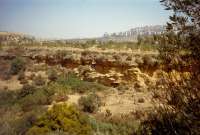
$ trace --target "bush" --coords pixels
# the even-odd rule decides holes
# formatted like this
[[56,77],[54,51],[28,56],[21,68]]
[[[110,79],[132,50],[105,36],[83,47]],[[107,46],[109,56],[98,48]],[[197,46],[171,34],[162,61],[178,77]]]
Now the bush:
[[12,75],[11,75],[10,71],[3,71],[2,75],[2,79],[5,80],[9,80],[10,79]]
[[56,81],[58,78],[58,76],[55,70],[51,70],[48,74],[48,79],[51,81]]
[[36,87],[33,85],[25,84],[27,85],[24,85],[22,89],[18,92],[18,98],[16,102],[17,103],[21,105],[23,109],[24,110],[26,111],[31,109],[32,108],[36,106],[47,105],[51,103],[54,99],[56,97],[52,97],[55,95],[56,91],[56,90],[52,89],[54,88],[49,86],[43,87]]
[[24,59],[23,59],[19,57],[15,58],[14,60],[12,60],[11,64],[10,73],[14,75],[18,74],[20,71],[25,70],[25,63]]
[[24,86],[20,92],[19,91],[18,98],[18,103],[22,105],[23,109],[28,110],[33,107],[35,106],[42,105],[47,105],[53,102],[54,101],[60,102],[61,101],[66,101],[68,99],[67,95],[69,92],[69,87],[65,87],[56,83],[52,83],[46,86],[40,87],[36,87],[32,85],[24,85]]
[[30,94],[18,100],[18,102],[22,107],[24,111],[28,111],[32,109],[34,107],[40,105],[46,105],[50,104],[49,98],[45,92],[45,91],[41,89],[37,89],[33,94]]
[[22,70],[20,73],[19,71],[18,77],[19,82],[20,81],[25,79],[25,74]]
[[130,117],[129,116],[126,118],[116,117],[118,116],[106,118],[103,116],[97,116],[102,118],[99,118],[101,119],[95,118],[91,116],[90,118],[89,116],[89,121],[92,128],[97,135],[136,135],[135,132],[137,130],[139,123],[140,122],[136,121]]
[[30,128],[26,134],[27,135],[42,135],[53,132],[58,131],[58,130],[61,131],[65,132],[67,134],[86,135],[91,135],[92,133],[92,129],[88,122],[87,118],[84,114],[80,113],[77,109],[72,106],[70,106],[66,104],[58,104],[60,105],[55,105],[43,116],[36,121],[32,128]]
[[27,84],[25,84],[19,93],[19,96],[17,97],[21,98],[26,96],[30,94],[33,94],[36,89],[35,86]]
[[79,99],[79,104],[81,107],[83,111],[91,113],[96,112],[101,104],[100,98],[95,94],[91,94],[85,97],[86,96],[84,96]]
[[36,86],[40,86],[45,85],[46,81],[45,83],[44,77],[43,79],[41,75],[39,75],[34,78],[34,83]]
[[180,113],[176,113],[171,111],[170,112],[162,109],[164,108],[159,108],[161,109],[156,111],[158,112],[149,114],[147,120],[141,123],[141,127],[139,129],[138,133],[142,134],[141,135],[145,134],[146,135],[167,135],[176,135],[174,134],[180,135],[199,134],[198,129],[191,131],[190,126],[190,120],[187,121],[184,117],[185,116],[181,116]]
[[4,106],[11,105],[13,105],[15,102],[17,98],[15,97],[17,97],[17,93],[14,91],[7,90],[3,90],[3,92],[1,89],[0,94],[0,108]]
[[22,79],[21,81],[20,79],[20,84],[24,85],[27,84],[28,84],[28,80],[26,79]]
[[145,102],[144,98],[139,98],[138,101],[138,103],[144,103]]
[[51,101],[54,101],[59,102],[68,100],[68,96],[67,96],[70,92],[70,88],[59,84],[57,83],[51,83],[50,85],[45,88],[45,90],[47,93],[48,97],[50,97]]
[[145,55],[143,58],[144,64],[144,66],[150,67],[148,68],[154,67],[158,65],[158,61],[156,59],[149,55]]
[[11,107],[4,110],[6,111],[0,113],[1,114],[0,121],[0,135],[24,135],[26,131],[30,128],[31,128],[31,125],[35,122],[36,118],[44,112],[44,109],[38,108],[33,108],[35,109],[29,112],[23,113],[23,115],[22,116],[22,111],[19,105],[14,105]]
[[92,91],[98,91],[105,90],[106,88],[106,87],[100,84],[94,82],[90,82],[84,81],[80,79],[73,74],[69,74],[65,77],[63,77],[63,76],[58,79],[57,82],[59,84],[66,87],[70,87],[72,91],[73,92],[77,92],[82,93]]

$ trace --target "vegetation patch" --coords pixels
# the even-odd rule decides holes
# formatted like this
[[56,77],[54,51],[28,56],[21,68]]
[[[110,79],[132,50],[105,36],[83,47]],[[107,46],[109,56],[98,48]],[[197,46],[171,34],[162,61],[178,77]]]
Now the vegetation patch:
[[93,93],[94,94],[87,95],[89,96],[84,96],[79,99],[79,105],[80,105],[82,110],[86,112],[92,113],[97,111],[101,104],[101,100],[100,99],[97,95]]
[[19,57],[18,57],[14,59],[13,59],[11,63],[10,73],[14,75],[18,74],[20,71],[25,70],[25,60],[23,58]]
[[92,135],[92,129],[88,121],[86,116],[78,111],[75,107],[67,105],[68,104],[58,104],[60,105],[55,105],[43,116],[37,120],[34,124],[32,128],[30,128],[26,134],[27,135],[41,135],[58,131],[61,131],[67,134],[86,135]]
[[107,88],[106,86],[99,84],[95,82],[90,82],[84,81],[80,79],[73,74],[69,74],[65,76],[61,76],[57,81],[57,83],[65,87],[70,87],[73,93],[75,92],[82,93],[86,92],[99,91],[106,90]]

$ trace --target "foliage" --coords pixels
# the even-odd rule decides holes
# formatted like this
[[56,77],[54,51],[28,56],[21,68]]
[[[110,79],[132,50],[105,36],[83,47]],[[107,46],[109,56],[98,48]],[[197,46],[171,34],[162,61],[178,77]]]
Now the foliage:
[[144,67],[149,68],[149,69],[154,68],[159,65],[158,62],[158,60],[152,56],[148,55],[145,55],[143,58],[143,63]]
[[[97,135],[130,135],[135,135],[139,124],[139,121],[137,121],[132,118],[128,116],[123,118],[119,116],[106,117],[104,116],[97,116],[97,118],[95,118],[91,116],[90,118],[89,116],[89,122],[92,127],[92,128]],[[98,118],[99,117],[101,118]]]
[[[179,131],[179,134],[198,134],[199,130],[198,126],[199,124],[200,108],[199,104],[200,104],[199,90],[198,88],[199,86],[198,81],[191,78],[184,79],[184,76],[180,76],[181,80],[175,80],[174,77],[167,78],[162,86],[162,89],[157,87],[154,89],[158,89],[164,93],[159,94],[159,101],[163,103],[165,105],[158,109],[158,112],[149,117],[149,118],[145,123],[144,121],[144,126],[149,125],[146,128],[148,127],[149,131],[153,133],[154,132],[159,132],[159,134],[175,134]],[[160,127],[158,126],[156,125],[160,125]]]
[[[200,41],[200,18],[198,14],[199,12],[199,5],[200,5],[198,0],[162,0],[161,2],[166,6],[167,10],[172,10],[174,11],[174,15],[170,17],[170,21],[167,25],[167,33],[162,36],[160,40],[160,44],[162,44],[161,48],[160,49],[161,58],[163,58],[165,63],[168,64],[178,63],[181,67],[181,62],[185,61],[188,66],[192,65],[195,66],[194,64],[199,64],[191,61],[198,61],[200,57],[200,49],[199,45]],[[185,57],[182,56],[184,55]]]
[[72,91],[73,92],[77,92],[82,93],[92,91],[98,91],[105,90],[106,88],[106,87],[100,84],[94,82],[90,82],[84,81],[80,79],[73,74],[69,74],[65,76],[61,76],[57,81],[57,83],[64,86],[65,87],[70,87]]
[[29,84],[25,84],[19,93],[19,96],[17,97],[21,98],[26,96],[30,94],[33,94],[36,89],[35,86]]
[[18,80],[22,81],[23,80],[25,79],[25,74],[22,70],[21,72],[19,72],[18,76]]
[[[126,49],[137,50],[139,49],[145,51],[153,51],[157,50],[157,46],[154,42],[156,41],[151,41],[151,39],[148,38],[150,37],[142,36],[141,36],[142,38],[140,43],[130,42],[119,42],[121,43],[115,42],[109,42],[97,45],[97,48],[106,49],[116,49],[114,50]],[[149,39],[150,40],[147,40],[145,39]]]
[[53,102],[54,101],[63,101],[68,99],[67,94],[69,93],[70,89],[69,87],[65,87],[56,83],[50,83],[49,85],[41,87],[38,88],[32,85],[24,85],[24,86],[20,92],[19,91],[18,98],[18,103],[21,104],[24,109],[28,109],[28,110],[33,106],[43,105],[47,105]]
[[69,134],[84,135],[90,135],[92,132],[91,126],[89,124],[85,115],[81,113],[75,108],[66,104],[60,104],[58,105],[54,105],[47,113],[37,120],[33,127],[25,134],[28,135],[38,135],[56,131],[59,130],[65,132]]
[[84,96],[79,99],[79,104],[81,107],[83,111],[87,112],[92,113],[97,111],[101,104],[100,98],[95,94],[94,93],[87,96]]
[[2,71],[2,77],[0,77],[4,80],[9,80],[10,79],[12,75],[11,75],[10,71]]
[[52,84],[48,85],[49,86],[45,88],[45,90],[47,93],[47,94],[51,101],[66,101],[68,98],[67,94],[71,93],[69,92],[71,91],[69,86],[64,86],[57,83],[50,83]]
[[170,21],[167,25],[167,33],[161,36],[160,39],[161,48],[159,49],[160,53],[160,57],[168,71],[175,70],[181,71],[185,69],[190,72],[191,76],[188,78],[184,78],[183,76],[177,77],[172,77],[170,74],[168,78],[164,78],[164,83],[162,84],[162,88],[156,87],[155,89],[162,91],[159,97],[160,101],[164,104],[157,111],[155,114],[150,114],[148,119],[142,123],[141,134],[154,134],[159,135],[166,134],[170,134],[174,135],[179,134],[183,135],[190,134],[194,135],[199,134],[200,108],[200,97],[199,93],[200,69],[198,68],[200,65],[199,61],[200,55],[200,45],[199,47],[200,39],[200,23],[199,10],[200,4],[198,0],[160,0],[165,5],[167,10],[174,10],[174,15],[170,17]]
[[34,84],[37,86],[41,86],[45,85],[46,81],[45,83],[44,77],[43,79],[41,75],[39,75],[35,77],[34,80]]
[[169,110],[164,110],[164,108],[160,108],[157,113],[152,113],[147,116],[149,116],[145,122],[141,123],[141,129],[140,134],[151,135],[164,135],[162,134],[176,135],[174,134],[183,135],[194,134],[194,135],[199,133],[198,128],[198,127],[193,128],[196,130],[191,130],[191,126],[193,126],[193,123],[188,119],[184,119],[184,116],[180,113],[169,112]]
[[56,81],[58,78],[58,76],[55,70],[50,70],[48,74],[48,79],[51,81]]
[[4,107],[12,105],[16,100],[17,98],[17,92],[15,92],[8,90],[1,90],[0,93],[0,107],[3,107],[4,105]]
[[[25,134],[26,131],[30,128],[31,128],[32,123],[34,123],[38,116],[42,114],[44,110],[45,109],[37,108],[33,108],[35,109],[29,112],[23,112],[22,111],[20,106],[15,104],[15,105],[12,106],[7,108],[3,109],[0,110],[1,117],[0,118],[0,126],[1,130],[0,131],[0,135],[14,135]],[[23,113],[23,115],[21,114]]]
[[12,60],[11,64],[10,73],[14,75],[19,73],[21,71],[25,69],[25,63],[24,59],[23,59],[19,57],[15,58],[14,60]]
[[[103,49],[101,50],[110,49],[119,50],[124,49],[137,50],[139,49],[145,51],[156,51],[158,48],[157,41],[158,40],[153,37],[158,35],[153,35],[155,36],[142,36],[142,40],[141,44],[139,44],[136,42],[120,42],[110,41],[106,42],[102,41],[89,40],[85,42],[74,41],[70,42],[66,41],[66,43],[62,42],[64,43],[58,41],[57,43],[47,42],[43,43],[42,46],[43,47],[54,48],[61,47],[65,47],[78,48],[86,50],[87,49],[94,47],[98,49]],[[41,47],[41,44],[24,44],[20,46],[27,47]]]
[[51,102],[50,98],[46,95],[45,91],[41,90],[43,89],[38,89],[32,94],[30,94],[24,97],[19,99],[18,102],[22,107],[24,111],[28,111],[32,109],[33,107],[43,105],[47,105],[51,103]]

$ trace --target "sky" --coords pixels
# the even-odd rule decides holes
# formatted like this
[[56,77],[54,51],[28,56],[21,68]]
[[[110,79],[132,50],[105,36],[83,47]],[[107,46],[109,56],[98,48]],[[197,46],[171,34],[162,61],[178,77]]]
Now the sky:
[[135,27],[143,26],[148,25],[164,25],[168,21],[169,11],[165,11],[163,6],[159,2],[159,0],[0,0],[0,31],[16,32],[28,34],[40,38],[65,38],[74,38],[97,37],[102,36],[106,32],[110,33],[115,32],[125,31]]

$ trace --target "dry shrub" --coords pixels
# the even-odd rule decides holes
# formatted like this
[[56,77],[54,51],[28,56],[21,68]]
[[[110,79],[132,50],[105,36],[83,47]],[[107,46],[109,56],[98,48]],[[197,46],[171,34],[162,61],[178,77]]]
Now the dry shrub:
[[85,97],[86,96],[84,96],[79,99],[79,105],[81,106],[82,110],[86,112],[93,113],[97,111],[101,104],[101,101],[99,97],[95,94],[91,94]]
[[58,79],[58,75],[55,70],[50,70],[48,74],[48,79],[51,81],[56,81]]
[[145,99],[143,98],[139,98],[138,101],[138,103],[144,103],[145,101]]
[[21,80],[25,79],[25,74],[22,70],[21,72],[19,72],[18,76],[18,80],[21,81]]
[[37,86],[41,86],[45,85],[46,82],[44,78],[43,79],[41,75],[39,75],[35,77],[34,80],[34,84]]

